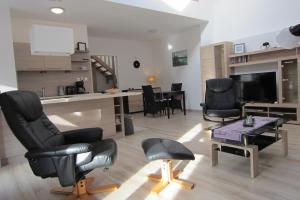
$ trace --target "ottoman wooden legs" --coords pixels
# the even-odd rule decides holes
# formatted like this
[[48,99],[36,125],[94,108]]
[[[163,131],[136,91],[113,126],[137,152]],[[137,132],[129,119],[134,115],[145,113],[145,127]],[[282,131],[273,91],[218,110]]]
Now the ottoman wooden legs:
[[194,186],[194,184],[181,180],[177,179],[177,178],[181,173],[183,171],[177,170],[173,171],[172,162],[171,160],[163,161],[163,162],[161,166],[161,175],[157,175],[153,174],[147,176],[151,180],[159,182],[152,188],[151,193],[154,194],[159,194],[166,186],[172,182],[175,183],[179,184],[186,189],[192,189]]

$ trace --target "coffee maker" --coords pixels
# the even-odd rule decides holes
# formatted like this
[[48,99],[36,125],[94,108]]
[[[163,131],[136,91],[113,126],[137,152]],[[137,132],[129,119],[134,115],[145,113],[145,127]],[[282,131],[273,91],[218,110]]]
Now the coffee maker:
[[85,91],[84,82],[82,79],[81,81],[77,81],[75,82],[76,92],[78,94],[84,94],[86,90]]

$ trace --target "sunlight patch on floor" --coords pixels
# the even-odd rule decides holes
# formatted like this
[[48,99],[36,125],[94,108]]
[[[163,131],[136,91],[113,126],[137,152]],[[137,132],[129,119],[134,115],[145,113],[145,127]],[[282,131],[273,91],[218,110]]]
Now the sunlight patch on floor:
[[[158,196],[151,194],[150,194],[144,199],[147,200],[156,200],[161,198],[170,200],[175,199],[179,191],[184,190],[186,190],[174,182],[173,184],[169,184]],[[184,180],[189,181],[189,179],[195,170],[201,162],[204,156],[199,154],[193,154],[195,155],[195,159],[194,161],[190,161],[183,170],[183,172],[179,177],[179,179],[183,179]],[[187,192],[194,192],[191,190]]]
[[203,139],[202,137],[199,141],[199,142],[204,143],[205,141],[204,137]]
[[121,187],[117,190],[115,192],[111,193],[104,198],[104,200],[110,200],[123,199],[127,199],[137,190],[144,184],[148,181],[147,175],[155,172],[160,169],[160,167],[161,161],[157,160],[159,161],[153,161],[149,163],[142,168],[136,173],[128,179],[128,180],[121,184]]
[[201,125],[200,123],[196,125],[182,136],[177,140],[178,142],[183,143],[192,141],[198,134],[200,134],[203,129],[202,123]]
[[80,117],[82,116],[82,112],[73,112],[74,115]]

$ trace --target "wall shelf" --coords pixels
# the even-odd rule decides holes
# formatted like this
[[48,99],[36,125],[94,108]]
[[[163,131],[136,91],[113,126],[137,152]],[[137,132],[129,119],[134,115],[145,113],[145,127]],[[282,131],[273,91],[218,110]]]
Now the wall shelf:
[[71,62],[85,62],[83,63],[88,62],[91,60],[71,60]]
[[243,62],[239,63],[231,64],[228,66],[231,68],[235,67],[239,67],[248,66],[261,64],[272,63],[277,63],[278,61],[278,59],[266,59],[268,60],[254,61],[247,62],[241,63]]
[[114,106],[115,122],[115,127],[117,134],[124,136],[125,136],[124,118],[124,112],[122,104],[123,104],[123,100],[122,97],[115,97],[114,100]]
[[229,55],[229,59],[230,58],[245,56],[249,55],[262,54],[267,53],[274,52],[282,50],[285,50],[282,48],[278,48],[274,47],[276,48],[265,49],[267,50],[261,50],[249,52],[241,53],[237,54],[233,54]]
[[74,52],[77,53],[89,53],[89,52],[88,48],[86,51],[80,51],[76,49],[75,50]]

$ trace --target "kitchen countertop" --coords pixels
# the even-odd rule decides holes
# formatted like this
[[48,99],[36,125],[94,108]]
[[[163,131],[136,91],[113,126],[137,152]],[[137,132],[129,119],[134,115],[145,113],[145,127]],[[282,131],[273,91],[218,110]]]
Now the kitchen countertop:
[[92,100],[102,99],[118,97],[131,96],[140,95],[143,93],[139,92],[119,92],[114,94],[106,93],[105,94],[99,93],[92,93],[88,94],[72,95],[61,96],[47,97],[41,98],[41,102],[43,105],[54,104],[63,103],[74,102]]

